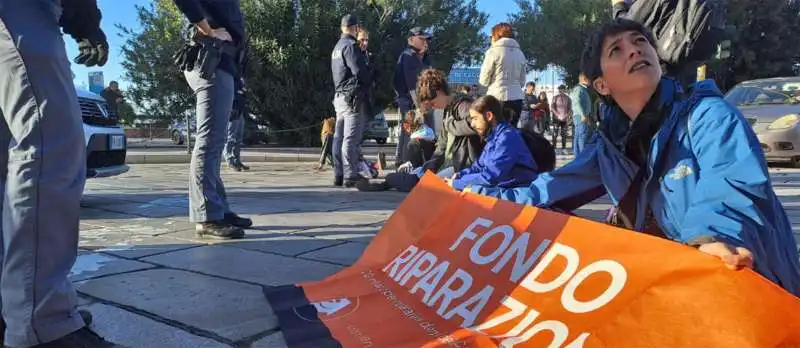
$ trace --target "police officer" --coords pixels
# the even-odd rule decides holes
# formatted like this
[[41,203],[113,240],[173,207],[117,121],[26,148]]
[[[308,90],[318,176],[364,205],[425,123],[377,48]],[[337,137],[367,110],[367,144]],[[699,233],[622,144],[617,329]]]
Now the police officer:
[[[399,111],[400,115],[401,125],[409,111],[413,110],[418,106],[416,100],[416,91],[417,79],[420,73],[426,68],[431,67],[430,57],[428,54],[428,47],[431,35],[418,27],[410,29],[408,40],[408,47],[402,51],[397,61],[394,79],[394,88]],[[408,160],[406,157],[406,150],[409,140],[410,135],[401,129],[396,149],[395,164],[395,169]],[[435,125],[431,124],[432,117],[427,117],[426,122],[432,129],[436,129]]]
[[77,297],[68,275],[76,259],[79,234],[80,200],[85,182],[85,149],[81,114],[60,27],[77,42],[80,53],[74,62],[88,66],[104,66],[108,56],[108,42],[100,27],[100,13],[95,0],[0,0],[0,112],[3,121],[0,125],[0,181],[0,205],[2,209],[2,269],[0,273],[0,297],[3,321],[0,325],[0,347],[117,347],[93,333],[77,310]]
[[172,0],[193,26],[194,36],[185,59],[190,61],[184,72],[187,82],[196,94],[196,120],[197,125],[195,146],[192,153],[189,195],[190,220],[196,223],[197,236],[225,239],[244,237],[244,229],[252,226],[252,220],[240,217],[230,210],[220,172],[221,159],[234,99],[236,82],[243,74],[240,64],[246,43],[245,26],[239,0]]
[[369,180],[360,175],[358,167],[361,156],[361,142],[366,116],[369,83],[373,80],[366,62],[366,58],[356,39],[358,24],[356,17],[352,15],[347,15],[342,18],[341,25],[342,35],[333,50],[331,66],[335,91],[334,106],[337,116],[334,134],[333,154],[334,164],[334,185],[353,189],[360,182]]

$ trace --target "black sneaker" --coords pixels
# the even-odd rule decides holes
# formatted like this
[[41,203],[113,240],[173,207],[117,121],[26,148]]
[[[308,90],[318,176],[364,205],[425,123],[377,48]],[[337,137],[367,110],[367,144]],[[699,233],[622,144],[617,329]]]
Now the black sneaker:
[[84,322],[87,327],[91,325],[93,321],[93,319],[92,315],[89,311],[85,310],[78,310],[79,315],[80,315]]
[[240,168],[244,171],[249,171],[250,169],[250,167],[240,162],[239,165]]
[[238,172],[240,172],[244,170],[237,164],[233,163],[229,163],[228,165],[228,169]]
[[364,185],[365,181],[367,185],[371,182],[367,178],[360,176],[357,177],[349,179],[344,182],[344,187],[347,188],[355,188],[359,186],[360,185]]
[[218,221],[214,222],[208,222],[198,223],[196,226],[196,236],[200,238],[206,237],[220,239],[238,239],[244,237],[244,232],[241,228],[229,225],[223,221]]
[[248,218],[243,218],[232,212],[224,214],[224,222],[232,226],[240,228],[248,228],[253,225],[253,221]]
[[336,176],[334,179],[333,186],[338,187],[339,187],[343,186],[344,182],[343,177],[339,176]]
[[356,187],[359,191],[368,192],[375,192],[386,191],[390,190],[390,186],[384,181],[377,183],[373,183],[368,180],[364,180],[357,182]]
[[50,342],[34,346],[37,348],[124,348],[124,346],[112,343],[107,341],[89,328],[85,327],[57,340]]

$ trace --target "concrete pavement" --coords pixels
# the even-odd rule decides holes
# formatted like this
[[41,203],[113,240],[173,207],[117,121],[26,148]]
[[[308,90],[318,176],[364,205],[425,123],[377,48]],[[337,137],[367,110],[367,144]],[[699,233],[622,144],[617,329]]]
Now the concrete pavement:
[[[238,241],[218,242],[195,239],[192,224],[187,221],[187,165],[133,165],[130,172],[120,177],[89,180],[82,204],[80,255],[71,275],[79,292],[82,306],[92,311],[96,330],[105,337],[131,347],[285,347],[280,330],[262,292],[266,287],[321,279],[354,262],[405,196],[396,192],[365,193],[330,188],[331,172],[316,173],[310,170],[309,164],[287,163],[254,164],[252,171],[243,173],[224,171],[224,178],[233,210],[254,219],[255,225],[246,238]],[[788,211],[796,232],[800,232],[800,170],[778,169],[772,171],[774,183]],[[603,218],[609,203],[601,199],[578,213],[591,218]]]

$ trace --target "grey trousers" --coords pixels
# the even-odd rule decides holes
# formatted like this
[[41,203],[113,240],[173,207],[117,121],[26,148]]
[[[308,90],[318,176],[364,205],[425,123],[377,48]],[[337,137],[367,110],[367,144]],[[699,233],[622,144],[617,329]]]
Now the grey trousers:
[[187,82],[196,94],[196,138],[190,166],[189,200],[190,222],[206,222],[222,220],[225,214],[230,211],[220,172],[222,153],[227,135],[227,130],[234,98],[234,79],[232,75],[222,70],[217,70],[212,79],[208,80],[201,78],[199,72],[184,72]]
[[241,154],[241,148],[243,144],[244,122],[243,116],[231,121],[229,121],[227,131],[227,141],[224,148],[224,156],[229,165],[230,164],[241,163],[240,152]]
[[362,138],[366,116],[362,107],[354,107],[348,104],[346,95],[337,95],[334,99],[334,107],[337,115],[334,136],[333,149],[334,173],[336,177],[341,177],[346,180],[356,178],[359,174],[358,164],[361,157],[361,146]]
[[0,275],[0,299],[5,326],[5,346],[28,347],[58,339],[83,327],[84,323],[76,311],[77,297],[68,275],[76,259],[79,234],[80,200],[85,182],[86,159],[81,114],[58,21],[60,14],[59,2],[54,0],[32,0],[24,1],[0,0],[0,110],[4,119],[0,124],[0,182],[3,189],[0,199],[2,203],[2,271]]

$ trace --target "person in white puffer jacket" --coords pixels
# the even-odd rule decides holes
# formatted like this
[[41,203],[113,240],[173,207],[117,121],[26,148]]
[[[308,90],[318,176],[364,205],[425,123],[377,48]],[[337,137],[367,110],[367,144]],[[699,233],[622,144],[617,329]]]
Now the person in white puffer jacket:
[[492,41],[491,46],[487,51],[481,69],[479,82],[482,87],[486,89],[486,94],[494,97],[503,102],[503,114],[507,121],[516,126],[522,110],[524,97],[523,88],[526,82],[527,68],[527,60],[518,43],[514,38],[512,26],[507,23],[499,23],[492,28]]

